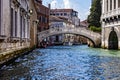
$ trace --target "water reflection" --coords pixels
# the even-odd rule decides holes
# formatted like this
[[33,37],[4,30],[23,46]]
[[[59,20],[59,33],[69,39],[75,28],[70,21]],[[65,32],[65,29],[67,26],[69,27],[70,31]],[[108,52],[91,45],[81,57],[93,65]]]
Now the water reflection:
[[8,66],[4,66],[0,71],[0,80],[119,80],[120,78],[120,59],[119,55],[120,51],[111,51],[107,50],[90,48],[86,46],[52,46],[54,47],[49,47],[46,49],[37,49],[32,52],[29,54],[19,58],[12,63]]

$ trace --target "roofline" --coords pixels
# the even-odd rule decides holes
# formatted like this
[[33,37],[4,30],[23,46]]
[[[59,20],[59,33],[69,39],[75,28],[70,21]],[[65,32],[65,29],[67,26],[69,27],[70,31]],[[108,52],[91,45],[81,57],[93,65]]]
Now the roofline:
[[74,11],[78,13],[77,11],[71,8],[61,9],[56,9],[58,8],[54,9],[49,9],[52,10],[70,10]]

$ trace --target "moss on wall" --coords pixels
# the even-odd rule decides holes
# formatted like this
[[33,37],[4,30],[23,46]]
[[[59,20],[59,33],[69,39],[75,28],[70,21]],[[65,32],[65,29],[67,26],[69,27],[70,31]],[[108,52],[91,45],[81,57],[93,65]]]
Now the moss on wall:
[[8,51],[1,53],[0,54],[0,67],[1,67],[7,63],[12,60],[14,60],[20,56],[27,53],[28,52],[32,50],[33,49],[27,48],[22,48],[24,49],[14,50]]

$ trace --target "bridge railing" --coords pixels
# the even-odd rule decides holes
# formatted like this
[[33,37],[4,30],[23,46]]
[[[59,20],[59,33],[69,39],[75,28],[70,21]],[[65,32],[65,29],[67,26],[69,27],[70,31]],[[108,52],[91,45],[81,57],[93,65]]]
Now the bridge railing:
[[66,28],[54,28],[50,29],[50,33],[63,32],[76,32],[80,33],[81,32],[85,34],[87,34],[93,36],[100,37],[100,34],[98,33],[96,33],[92,31],[88,30],[85,28],[70,28],[66,27],[68,28],[64,27]]

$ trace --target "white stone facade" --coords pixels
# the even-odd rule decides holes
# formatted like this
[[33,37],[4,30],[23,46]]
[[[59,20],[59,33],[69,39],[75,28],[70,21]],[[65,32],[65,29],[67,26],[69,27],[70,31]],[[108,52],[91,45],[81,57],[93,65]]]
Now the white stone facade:
[[30,34],[29,21],[29,14],[28,16],[29,8],[29,0],[0,0],[0,51],[4,51],[9,50],[16,49],[16,50],[20,48],[26,48],[30,46],[30,41],[29,43],[30,38]]
[[[56,20],[51,20],[50,23],[50,29],[54,29],[65,28],[66,27],[70,29],[75,27],[76,26],[71,23],[63,19],[61,19],[58,17],[54,17],[56,16],[52,17],[52,19],[56,18]],[[74,37],[73,39],[74,35],[72,34],[61,34],[53,36],[50,37],[50,41],[53,43],[57,42],[63,44],[65,42],[70,42],[68,41],[73,42],[74,42]],[[69,41],[68,39],[69,36]]]
[[[101,18],[102,28],[102,47],[105,48],[114,49],[115,46],[116,49],[120,49],[120,0],[102,0],[102,14]],[[113,32],[114,34],[115,35],[112,34]]]

